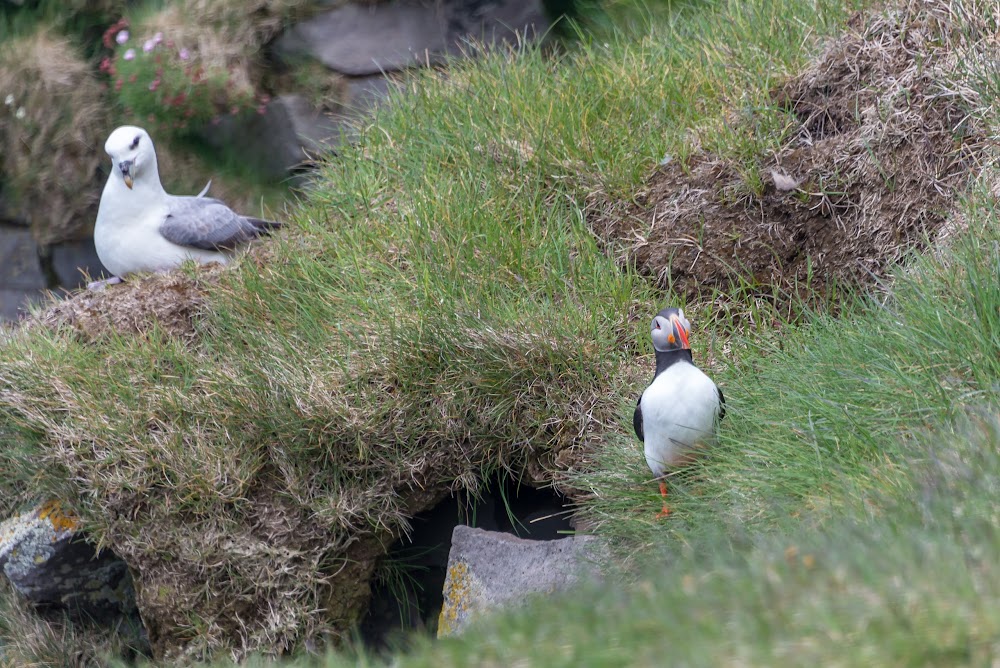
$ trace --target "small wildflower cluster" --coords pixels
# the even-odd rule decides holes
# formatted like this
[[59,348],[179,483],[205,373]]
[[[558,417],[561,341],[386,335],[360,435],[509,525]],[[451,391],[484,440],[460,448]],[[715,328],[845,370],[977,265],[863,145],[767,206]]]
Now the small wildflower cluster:
[[186,48],[179,48],[159,31],[146,40],[133,40],[126,20],[122,19],[104,32],[103,43],[113,53],[102,59],[99,70],[108,76],[121,105],[131,114],[149,124],[150,128],[178,135],[209,123],[219,123],[224,114],[237,115],[250,110],[263,114],[270,100],[267,95],[256,96],[253,91],[236,86],[231,71],[220,68],[207,68],[198,62]]
[[[17,106],[17,110],[13,113],[16,119],[21,120],[25,117],[26,113],[24,106]],[[8,94],[4,101],[4,105],[10,108],[14,108],[15,104],[15,98],[13,94]]]

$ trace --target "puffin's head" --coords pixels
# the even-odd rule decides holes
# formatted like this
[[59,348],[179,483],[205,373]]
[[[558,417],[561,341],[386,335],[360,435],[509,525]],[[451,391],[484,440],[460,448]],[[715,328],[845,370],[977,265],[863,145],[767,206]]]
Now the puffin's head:
[[104,149],[113,160],[113,170],[120,174],[128,188],[132,189],[135,178],[139,171],[148,166],[150,162],[155,162],[155,154],[152,142],[147,132],[141,128],[133,126],[122,126],[113,131],[107,140]]
[[690,324],[681,309],[670,307],[662,310],[653,318],[651,326],[651,335],[655,351],[662,352],[686,349],[690,348],[689,342]]

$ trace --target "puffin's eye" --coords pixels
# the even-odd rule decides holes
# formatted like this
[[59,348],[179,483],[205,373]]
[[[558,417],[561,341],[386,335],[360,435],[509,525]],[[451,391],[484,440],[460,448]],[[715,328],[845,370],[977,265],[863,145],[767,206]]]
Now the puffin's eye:
[[141,137],[141,135],[137,135],[133,140],[131,143],[129,148],[133,150],[137,147]]
[[655,329],[659,330],[660,328],[661,330],[661,326],[658,320],[654,320]]

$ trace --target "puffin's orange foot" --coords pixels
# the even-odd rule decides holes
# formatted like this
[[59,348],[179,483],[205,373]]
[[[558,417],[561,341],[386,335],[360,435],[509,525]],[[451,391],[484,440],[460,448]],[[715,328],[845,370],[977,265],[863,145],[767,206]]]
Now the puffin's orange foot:
[[661,495],[664,500],[662,510],[656,515],[656,519],[662,519],[668,516],[671,512],[669,508],[666,503],[667,490],[665,481],[660,481],[660,489]]

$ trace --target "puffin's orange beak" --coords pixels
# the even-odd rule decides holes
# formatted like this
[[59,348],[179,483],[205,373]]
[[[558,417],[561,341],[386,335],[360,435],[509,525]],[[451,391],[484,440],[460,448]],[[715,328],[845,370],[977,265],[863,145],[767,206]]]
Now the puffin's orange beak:
[[683,349],[690,349],[689,340],[689,333],[685,326],[677,315],[671,315],[670,318],[674,332],[680,341]]

